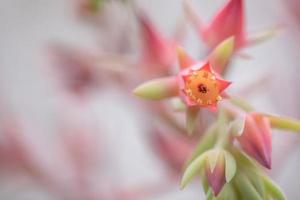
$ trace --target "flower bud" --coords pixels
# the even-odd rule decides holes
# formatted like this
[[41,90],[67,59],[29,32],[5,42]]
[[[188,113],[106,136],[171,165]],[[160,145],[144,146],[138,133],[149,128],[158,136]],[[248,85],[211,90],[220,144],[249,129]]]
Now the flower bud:
[[257,113],[250,113],[246,115],[245,124],[245,126],[241,136],[237,137],[238,140],[245,152],[249,155],[255,159],[262,165],[269,169],[271,168],[271,162],[272,144],[272,140],[270,123],[267,117]]

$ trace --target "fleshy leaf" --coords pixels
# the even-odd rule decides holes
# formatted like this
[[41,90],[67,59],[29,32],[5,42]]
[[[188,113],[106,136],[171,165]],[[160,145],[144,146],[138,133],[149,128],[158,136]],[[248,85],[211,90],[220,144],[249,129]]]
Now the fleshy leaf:
[[245,27],[244,20],[245,22],[244,4],[244,0],[229,0],[216,13],[213,18],[201,32],[202,38],[207,44],[210,48],[214,48],[224,40],[229,37],[234,36],[235,38],[235,50],[244,46],[244,32]]
[[214,196],[213,191],[210,187],[208,191],[206,194],[206,199],[209,200],[215,200],[216,198]]
[[228,184],[224,185],[224,188],[220,194],[216,199],[219,200],[238,200],[236,196],[236,191],[235,193],[233,186],[231,184]]
[[175,98],[171,100],[171,104],[173,109],[175,110],[173,111],[179,112],[184,111],[186,110],[186,106],[182,101],[182,100],[178,98]]
[[184,173],[181,180],[181,187],[182,189],[186,187],[186,186],[194,177],[200,171],[204,164],[206,160],[207,156],[207,151],[196,158],[193,162],[189,164]]
[[225,172],[226,182],[229,183],[235,175],[236,173],[236,163],[235,159],[229,152],[225,151],[224,150],[225,162]]
[[225,69],[234,51],[234,37],[231,37],[225,40],[217,46],[211,54],[209,58],[211,64],[214,70],[218,73],[222,73]]
[[210,148],[212,148],[215,143],[216,139],[216,136],[218,128],[217,124],[215,123],[206,131],[205,132],[203,137],[200,142],[195,149],[191,157],[187,163],[189,164],[200,155],[206,151]]
[[263,42],[270,39],[276,35],[281,29],[282,27],[278,25],[267,29],[265,29],[261,31],[248,36],[246,40],[247,45],[255,45]]
[[248,178],[244,175],[240,173],[240,174],[237,175],[235,179],[236,180],[236,184],[238,188],[238,189],[244,198],[244,199],[259,200],[263,200],[263,199],[252,184],[251,183]]
[[230,100],[230,102],[237,106],[241,108],[245,111],[249,112],[254,110],[254,109],[248,102],[241,98],[235,97],[231,97]]
[[169,68],[174,62],[176,58],[175,51],[175,46],[173,41],[166,38],[164,36],[156,27],[149,18],[144,10],[138,9],[140,10],[136,10],[137,19],[140,24],[142,40],[143,44],[143,48],[142,50],[144,62],[149,63],[157,67],[165,67]]
[[267,177],[266,176],[262,176],[264,184],[266,188],[266,189],[270,195],[271,195],[274,200],[286,200],[286,198],[282,191],[279,188],[276,184]]
[[137,96],[147,99],[154,100],[159,100],[171,97],[178,95],[178,86],[176,81],[176,77],[168,77],[166,78],[162,78],[149,81],[139,86],[134,90],[134,94]]
[[199,29],[196,31],[202,31],[203,27],[203,24],[201,19],[199,15],[198,14],[197,9],[196,11],[194,4],[193,6],[190,0],[184,0],[183,2],[183,6],[184,12],[189,21],[193,24],[196,29]]
[[241,136],[244,130],[245,126],[246,116],[244,115],[242,115],[237,117],[230,123],[229,128],[229,133],[233,135],[234,136]]
[[186,111],[186,123],[188,135],[192,135],[195,129],[198,115],[199,112],[199,108],[194,106],[195,107],[188,107]]
[[177,55],[180,68],[183,69],[190,67],[194,64],[196,63],[196,61],[188,55],[182,47],[178,46],[177,45],[176,52],[177,50]]
[[261,175],[252,169],[250,169],[254,172],[250,172],[246,174],[246,175],[250,181],[253,185],[260,195],[264,197],[266,193],[265,193],[266,191],[265,186],[261,177]]
[[221,157],[220,152],[220,150],[215,149],[217,150],[212,150],[208,153],[207,154],[207,160],[209,164],[210,171],[213,172],[215,168],[219,158],[220,155]]

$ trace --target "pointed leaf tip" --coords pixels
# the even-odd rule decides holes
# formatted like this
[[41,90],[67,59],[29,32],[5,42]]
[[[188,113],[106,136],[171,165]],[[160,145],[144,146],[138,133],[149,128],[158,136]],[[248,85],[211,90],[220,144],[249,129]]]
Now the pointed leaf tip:
[[212,66],[216,72],[221,73],[223,72],[230,59],[234,52],[235,45],[235,41],[234,37],[229,37],[229,38],[220,43],[213,51],[210,56],[210,61],[212,65]]
[[197,157],[194,161],[190,163],[184,172],[184,173],[181,180],[181,189],[184,189],[186,186],[195,176],[203,166],[205,162],[207,154],[207,152],[205,152]]
[[178,95],[178,86],[177,82],[176,77],[165,77],[167,78],[162,78],[153,80],[142,84],[135,89],[134,89],[133,93],[137,96],[147,99],[152,100],[159,100],[171,97]]
[[209,167],[211,173],[213,172],[216,166],[219,159],[220,153],[220,151],[216,149],[217,150],[213,150],[208,153],[207,156]]
[[234,136],[241,136],[243,132],[245,127],[246,117],[245,115],[241,115],[241,116],[236,117],[236,119],[235,119],[231,122],[229,126],[230,126],[230,131],[228,132]]
[[263,200],[263,199],[254,186],[246,176],[240,173],[236,176],[235,180],[237,187],[237,188],[244,198],[250,199],[253,200]]
[[176,49],[178,60],[178,64],[179,62],[180,69],[184,69],[191,66],[192,65],[196,63],[194,59],[189,56],[183,48],[179,46],[177,46]]
[[229,152],[225,151],[224,150],[225,162],[225,174],[226,182],[229,183],[235,175],[236,173],[236,161],[234,157]]
[[250,46],[259,44],[268,40],[274,37],[279,32],[283,29],[283,25],[281,24],[279,24],[274,26],[260,31],[256,33],[252,34],[247,37],[247,45]]
[[266,188],[266,189],[271,196],[275,200],[286,200],[286,198],[284,194],[281,190],[270,178],[266,176],[262,176],[263,181]]

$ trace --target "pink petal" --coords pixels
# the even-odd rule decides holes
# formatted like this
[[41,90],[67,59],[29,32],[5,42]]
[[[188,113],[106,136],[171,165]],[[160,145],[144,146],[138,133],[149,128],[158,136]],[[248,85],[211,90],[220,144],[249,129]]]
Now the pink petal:
[[224,91],[232,82],[222,79],[219,78],[217,79],[219,84],[219,88],[220,92]]
[[213,71],[210,64],[208,63],[210,62],[206,62],[201,68],[200,70],[204,70],[209,72],[212,73],[213,73]]

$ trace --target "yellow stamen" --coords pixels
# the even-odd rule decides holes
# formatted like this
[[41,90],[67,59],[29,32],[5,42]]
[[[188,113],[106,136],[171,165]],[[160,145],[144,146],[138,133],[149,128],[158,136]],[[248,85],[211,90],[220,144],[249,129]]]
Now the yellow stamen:
[[198,70],[200,71],[192,72],[191,74],[187,79],[185,83],[185,91],[189,98],[196,103],[201,106],[207,106],[212,105],[217,102],[221,100],[222,100],[219,90],[219,84],[214,74],[204,70]]

